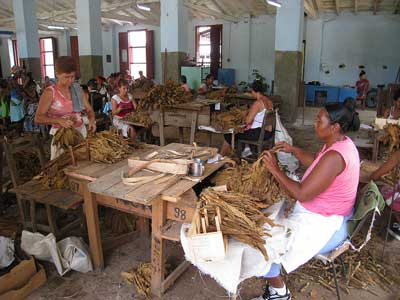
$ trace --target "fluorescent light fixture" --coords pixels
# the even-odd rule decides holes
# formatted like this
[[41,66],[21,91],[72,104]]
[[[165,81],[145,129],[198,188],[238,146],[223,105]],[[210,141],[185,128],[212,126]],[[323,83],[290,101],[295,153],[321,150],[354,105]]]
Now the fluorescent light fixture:
[[50,29],[61,30],[65,30],[66,28],[62,26],[56,25],[48,25],[47,28]]
[[273,0],[267,0],[267,3],[270,5],[272,5],[279,8],[281,7],[281,3],[277,2],[279,1]]
[[140,10],[151,11],[151,8],[149,7],[138,4],[137,3],[137,8],[142,9]]

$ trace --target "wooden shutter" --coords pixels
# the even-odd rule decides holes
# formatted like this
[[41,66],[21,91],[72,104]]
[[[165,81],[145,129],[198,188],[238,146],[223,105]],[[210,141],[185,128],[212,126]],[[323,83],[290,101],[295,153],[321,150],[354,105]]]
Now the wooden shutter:
[[78,37],[76,36],[70,36],[70,41],[71,55],[74,59],[76,67],[76,77],[80,77],[80,69],[79,54]]
[[45,61],[44,44],[44,39],[42,38],[39,39],[40,54],[40,58],[41,74],[41,75],[43,79],[46,75],[45,68]]
[[218,68],[220,68],[220,60],[221,58],[220,47],[222,39],[222,25],[212,25],[211,28],[210,32],[211,50],[210,56],[211,60],[210,73],[215,77],[213,78],[217,79],[218,73]]
[[[125,73],[128,69],[129,70],[128,51],[128,32],[120,32],[119,35],[119,53],[120,71],[121,73]],[[122,54],[124,50],[125,52],[126,50],[126,61],[124,61],[122,60],[123,56]]]
[[152,79],[154,79],[154,31],[148,31],[150,30],[146,31],[146,68],[147,78]]

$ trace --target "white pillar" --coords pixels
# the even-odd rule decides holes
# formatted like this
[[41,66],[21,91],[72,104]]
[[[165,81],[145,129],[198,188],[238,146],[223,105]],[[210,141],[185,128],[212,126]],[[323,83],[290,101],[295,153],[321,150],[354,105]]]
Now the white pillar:
[[102,44],[101,5],[101,0],[76,0],[76,9],[79,52],[82,82],[85,82],[91,78],[103,74],[103,66],[102,57],[103,53]]
[[304,13],[304,0],[281,0],[282,7],[277,9],[275,39],[275,89],[274,94],[282,96],[282,105],[281,110],[286,120],[293,123],[296,120],[298,103],[303,101],[299,97],[302,78],[302,45],[303,35]]
[[0,40],[0,50],[2,74],[4,78],[8,77],[10,75],[11,71],[11,67],[9,52],[9,38],[5,37],[1,37]]
[[13,0],[13,8],[16,31],[19,58],[21,59],[21,63],[25,66],[26,70],[32,72],[34,78],[38,80],[40,79],[40,51],[39,44],[38,25],[36,17],[36,0]]
[[70,34],[71,33],[67,30],[64,30],[58,37],[58,51],[60,56],[71,56]]
[[322,19],[312,20],[307,17],[306,41],[305,71],[304,78],[305,82],[316,81],[320,81],[321,70],[321,58],[323,31],[323,23]]
[[[187,53],[187,40],[188,18],[188,12],[183,0],[160,0],[161,11],[160,14],[161,50],[163,65],[163,69],[166,60],[167,71],[165,75],[167,79],[171,79],[179,82],[180,76],[180,67]],[[165,59],[165,52],[167,52],[167,56]]]

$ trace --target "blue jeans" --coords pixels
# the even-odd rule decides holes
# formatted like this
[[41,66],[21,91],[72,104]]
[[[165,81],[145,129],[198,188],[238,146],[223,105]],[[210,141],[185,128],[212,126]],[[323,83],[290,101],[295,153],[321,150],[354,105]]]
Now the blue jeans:
[[[346,240],[348,236],[347,227],[347,222],[353,214],[348,215],[350,216],[344,217],[342,226],[339,230],[335,232],[335,233],[328,242],[318,253],[319,254],[324,254],[329,252],[333,250],[339,246]],[[279,276],[281,272],[281,264],[279,264],[273,263],[269,271],[266,275],[263,276],[266,278],[273,278]]]

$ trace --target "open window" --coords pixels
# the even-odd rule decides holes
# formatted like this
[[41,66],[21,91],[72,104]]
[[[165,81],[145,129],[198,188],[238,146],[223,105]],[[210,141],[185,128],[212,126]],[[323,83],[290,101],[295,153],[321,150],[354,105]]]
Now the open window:
[[197,26],[196,29],[196,61],[197,65],[200,65],[210,67],[212,75],[217,79],[218,69],[222,67],[222,25],[211,25],[209,26]]
[[40,54],[41,72],[43,77],[47,76],[51,78],[55,78],[55,64],[54,62],[56,57],[55,40],[54,38],[40,38]]

